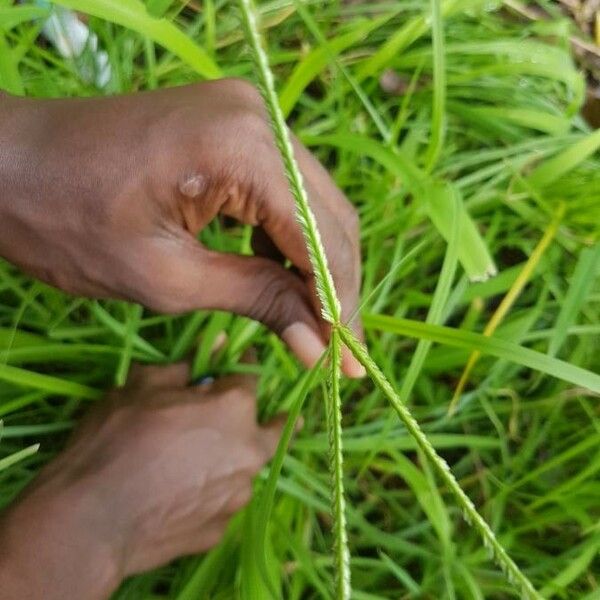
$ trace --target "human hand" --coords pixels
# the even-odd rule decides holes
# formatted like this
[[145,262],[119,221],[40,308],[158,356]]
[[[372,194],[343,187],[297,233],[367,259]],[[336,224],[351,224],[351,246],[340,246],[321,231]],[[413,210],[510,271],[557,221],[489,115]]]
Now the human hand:
[[67,446],[40,474],[0,522],[0,588],[9,594],[0,598],[59,599],[106,598],[124,577],[159,566],[181,555],[205,551],[219,541],[232,514],[250,501],[252,478],[273,455],[282,429],[282,418],[261,427],[256,422],[255,377],[248,375],[227,376],[206,385],[188,387],[189,367],[183,363],[165,367],[135,367],[125,388],[112,392],[86,416]]
[[[10,117],[0,120],[0,255],[41,279],[76,295],[130,299],[162,312],[182,312],[194,309],[223,309],[261,321],[278,333],[304,363],[312,367],[323,351],[329,328],[320,315],[313,273],[284,172],[260,95],[247,81],[226,79],[122,97],[50,100],[3,98],[0,109]],[[294,138],[295,151],[322,237],[342,308],[342,318],[347,322],[357,308],[360,283],[359,223],[354,209],[311,153]],[[246,257],[214,252],[197,243],[197,233],[219,213],[255,227],[255,257]],[[361,376],[364,370],[348,351],[344,353],[342,367],[347,376]],[[291,262],[295,270],[284,269],[283,257]],[[350,325],[361,335],[358,317]]]

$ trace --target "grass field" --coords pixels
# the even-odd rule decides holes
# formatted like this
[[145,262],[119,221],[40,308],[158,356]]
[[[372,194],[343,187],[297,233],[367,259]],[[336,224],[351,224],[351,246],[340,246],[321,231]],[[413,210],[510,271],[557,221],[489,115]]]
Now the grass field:
[[[350,2],[275,0],[257,5],[282,109],[293,130],[326,164],[361,215],[363,261],[363,312],[368,349],[510,556],[545,598],[600,600],[600,414],[598,402],[600,356],[600,131],[592,132],[578,115],[585,95],[585,80],[573,62],[569,43],[570,25],[553,2],[538,1],[550,17],[537,21],[522,20],[513,2],[475,0]],[[235,371],[242,350],[252,343],[259,351],[261,417],[300,408],[302,370],[276,337],[254,322],[221,313],[197,313],[177,317],[157,315],[122,302],[99,302],[69,297],[0,264],[0,500],[5,506],[58,449],[80,415],[105,389],[124,380],[132,361],[165,363],[193,354],[195,371]],[[415,598],[440,599],[519,598],[520,594],[489,557],[477,530],[464,521],[455,499],[380,391],[368,380],[342,382],[344,476],[353,595],[356,600]],[[220,75],[257,78],[234,2],[208,1],[187,6],[168,0],[131,0],[61,0],[56,3],[91,15],[89,23],[109,57],[113,78],[102,91],[81,79],[81,69],[93,63],[85,54],[76,65],[39,39],[44,7],[0,1],[0,87],[18,94],[46,97],[111,94],[178,85]],[[324,377],[317,377],[301,408],[306,423],[282,461],[271,511],[267,515],[268,467],[257,482],[254,502],[234,520],[222,544],[203,557],[191,557],[125,582],[115,599],[291,599],[334,598]],[[228,251],[249,253],[249,230],[217,221],[201,234],[206,245]],[[208,348],[224,330],[229,340],[212,365]]]

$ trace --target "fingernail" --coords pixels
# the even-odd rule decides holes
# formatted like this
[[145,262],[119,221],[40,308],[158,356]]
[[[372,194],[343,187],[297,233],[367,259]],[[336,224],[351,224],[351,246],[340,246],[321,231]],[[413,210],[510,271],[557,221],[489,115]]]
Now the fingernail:
[[366,371],[363,365],[358,361],[347,347],[342,347],[342,369],[345,375],[351,378],[362,378],[366,375]]
[[302,322],[296,322],[286,328],[281,335],[282,340],[285,342],[303,364],[308,367],[312,367],[318,361],[325,349],[325,345],[321,337],[313,330],[309,326]]

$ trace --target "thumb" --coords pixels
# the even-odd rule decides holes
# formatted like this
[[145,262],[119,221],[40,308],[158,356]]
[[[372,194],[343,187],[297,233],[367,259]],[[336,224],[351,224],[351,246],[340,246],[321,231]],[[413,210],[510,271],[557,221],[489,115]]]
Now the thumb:
[[[169,278],[187,282],[182,300],[185,305],[182,310],[201,309],[223,310],[246,316],[263,323],[277,334],[306,366],[311,367],[316,363],[325,349],[325,343],[320,332],[320,326],[313,309],[309,291],[303,279],[274,261],[259,257],[251,257],[210,251],[198,244],[194,244],[178,255],[169,271]],[[175,284],[171,289],[181,290],[182,286]]]

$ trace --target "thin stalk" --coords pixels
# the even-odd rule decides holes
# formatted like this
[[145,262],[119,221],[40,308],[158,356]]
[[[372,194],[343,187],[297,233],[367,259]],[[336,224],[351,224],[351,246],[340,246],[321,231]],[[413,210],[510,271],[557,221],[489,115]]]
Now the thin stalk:
[[340,305],[314,215],[310,207],[301,172],[295,159],[290,137],[275,89],[274,82],[267,55],[262,45],[254,10],[251,0],[239,0],[244,30],[256,64],[261,92],[270,117],[273,133],[284,164],[286,175],[295,201],[297,217],[302,229],[314,273],[323,316],[333,326],[330,342],[331,362],[330,383],[327,401],[327,422],[329,437],[329,466],[331,474],[331,492],[334,542],[335,596],[337,600],[349,600],[351,593],[350,571],[349,566],[350,557],[348,547],[346,528],[343,477],[343,461],[340,390],[341,342],[337,328],[340,322]]
[[315,275],[317,291],[322,307],[323,318],[332,324],[340,322],[340,305],[336,292],[334,282],[328,267],[326,255],[314,215],[310,207],[307,193],[303,183],[303,177],[296,161],[288,129],[278,101],[273,78],[267,55],[263,47],[257,22],[255,10],[251,0],[238,0],[242,17],[242,24],[256,64],[260,90],[270,116],[273,133],[284,163],[285,171],[296,204],[297,218],[303,230],[311,263]]
[[340,379],[341,357],[341,342],[338,328],[334,327],[331,334],[330,345],[330,352],[331,356],[330,367],[329,396],[327,400],[327,423],[329,442],[329,461],[332,495],[332,508],[334,537],[335,597],[339,600],[349,600],[351,592],[351,587],[348,544],[347,540],[343,472],[342,431],[341,418]]
[[366,349],[346,327],[339,327],[340,338],[357,359],[365,368],[370,378],[380,390],[388,399],[401,420],[420,448],[436,469],[444,482],[455,496],[462,511],[463,516],[467,523],[475,528],[482,537],[484,545],[490,552],[491,556],[506,575],[510,583],[520,586],[523,597],[529,600],[541,600],[542,596],[537,592],[527,577],[523,574],[498,541],[490,527],[477,511],[473,503],[462,489],[452,473],[447,463],[436,451],[409,410],[400,400],[397,393],[368,353]]
[[430,142],[425,159],[425,169],[428,173],[432,171],[439,157],[443,145],[445,134],[446,75],[443,18],[441,0],[431,0],[432,22],[433,68],[433,93]]

